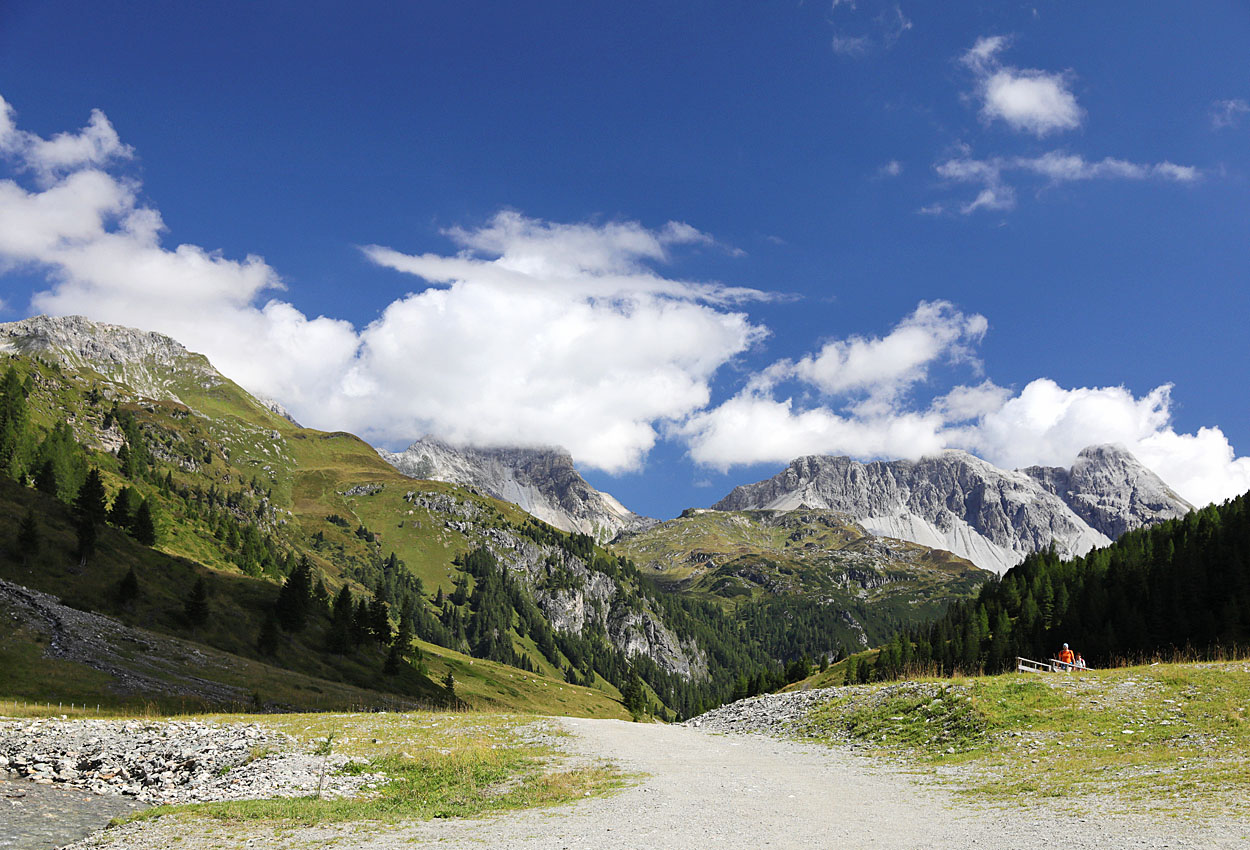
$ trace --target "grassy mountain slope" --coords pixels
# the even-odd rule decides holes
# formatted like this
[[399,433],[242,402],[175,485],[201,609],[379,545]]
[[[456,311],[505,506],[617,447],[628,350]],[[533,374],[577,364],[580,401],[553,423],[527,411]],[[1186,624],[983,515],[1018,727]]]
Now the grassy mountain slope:
[[[10,396],[23,396],[22,435],[0,461],[8,478],[39,484],[55,466],[48,496],[16,483],[6,492],[11,506],[0,522],[1,576],[156,629],[188,634],[182,608],[196,577],[209,582],[213,616],[196,634],[201,641],[237,655],[273,661],[304,674],[419,698],[450,668],[468,699],[503,707],[559,707],[569,699],[536,695],[562,692],[559,680],[588,685],[608,700],[619,700],[627,683],[634,707],[672,708],[685,713],[728,697],[738,661],[758,676],[769,664],[762,652],[748,647],[711,613],[663,601],[628,562],[595,547],[589,538],[557,532],[510,505],[455,486],[406,478],[354,435],[308,430],[275,413],[192,354],[162,337],[66,319],[69,335],[53,319],[50,333],[1,345],[16,376]],[[138,546],[120,527],[100,526],[95,550],[82,566],[76,552],[74,500],[89,468],[99,468],[109,504],[125,489],[152,509],[158,532],[155,547]],[[282,583],[302,559],[308,564],[317,601],[306,629],[282,633],[267,653],[257,647]],[[390,622],[370,635],[357,610],[352,651],[332,651],[330,599],[345,586],[360,606],[384,603]],[[406,650],[412,666],[429,672],[410,682],[378,674],[388,641],[401,621],[411,625],[426,658]],[[19,542],[21,521],[30,510],[47,545],[32,559]],[[124,574],[133,565],[144,592],[140,599],[112,605]],[[486,657],[514,666],[484,675]],[[521,681],[513,668],[546,678],[541,682]]]
[[868,642],[881,640],[902,624],[923,622],[942,613],[951,601],[970,597],[990,575],[953,554],[907,542],[870,535],[848,517],[835,511],[803,509],[788,512],[695,510],[641,532],[623,536],[613,546],[665,587],[722,604],[752,622],[755,629],[767,629],[760,612],[783,616],[823,609],[827,615],[819,619],[828,645],[814,649],[822,655],[841,646],[842,654]]

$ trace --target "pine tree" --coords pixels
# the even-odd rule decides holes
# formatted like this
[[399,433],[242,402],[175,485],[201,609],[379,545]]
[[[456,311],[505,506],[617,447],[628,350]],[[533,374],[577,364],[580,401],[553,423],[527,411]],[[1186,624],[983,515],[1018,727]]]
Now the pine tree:
[[194,630],[205,625],[209,621],[210,611],[207,587],[202,577],[198,578],[184,604],[185,613],[187,620]]
[[158,535],[150,499],[145,499],[140,505],[135,515],[132,528],[132,533],[136,541],[147,546],[153,546],[157,543]]
[[263,655],[271,657],[277,654],[280,639],[279,626],[275,615],[272,612],[264,618],[257,642],[257,649]]
[[298,632],[305,627],[312,602],[311,565],[304,557],[284,582],[275,603],[274,611],[283,630],[290,632]]
[[16,547],[24,565],[28,564],[31,559],[36,558],[40,550],[41,540],[37,521],[32,507],[27,512],[20,525],[16,539]]
[[455,696],[455,681],[452,670],[449,667],[442,681],[443,686],[449,695],[454,698]]
[[349,588],[345,584],[335,599],[332,610],[330,627],[327,633],[326,644],[327,651],[339,654],[347,654],[353,647],[353,633],[352,626],[354,610],[354,602]]
[[79,559],[79,566],[84,567],[95,553],[97,541],[97,530],[94,522],[86,516],[81,516],[76,523],[77,544],[76,553]]
[[59,484],[55,466],[51,459],[46,459],[39,467],[34,480],[35,487],[38,491],[56,497],[59,492]]
[[97,525],[103,524],[108,516],[107,494],[98,468],[93,467],[89,471],[83,484],[79,489],[75,502],[75,506],[81,515]]
[[403,653],[398,643],[396,643],[391,646],[384,664],[383,671],[385,675],[397,675],[402,668],[404,662]]
[[109,523],[118,528],[125,530],[130,529],[134,521],[135,510],[137,506],[138,498],[135,490],[128,486],[123,486],[115,496],[107,518]]
[[140,588],[136,573],[132,566],[123,578],[119,583],[117,590],[117,602],[123,607],[128,607],[140,596]]

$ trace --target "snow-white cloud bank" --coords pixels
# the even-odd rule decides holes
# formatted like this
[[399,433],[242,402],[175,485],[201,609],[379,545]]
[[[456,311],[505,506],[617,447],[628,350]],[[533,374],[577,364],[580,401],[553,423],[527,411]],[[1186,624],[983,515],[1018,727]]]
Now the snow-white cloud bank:
[[[1042,378],[1016,392],[984,379],[977,349],[988,328],[987,318],[942,301],[924,302],[883,335],[828,340],[803,357],[779,360],[749,375],[736,395],[713,404],[713,381],[722,368],[768,334],[744,309],[769,295],[755,290],[676,279],[657,272],[681,249],[725,249],[696,227],[675,221],[653,229],[634,222],[557,224],[502,211],[480,227],[448,230],[454,254],[412,254],[379,245],[361,249],[368,262],[412,277],[414,291],[386,306],[376,321],[361,329],[333,317],[311,318],[285,299],[280,275],[257,255],[238,260],[192,245],[165,246],[160,212],[140,202],[138,182],[113,172],[132,155],[103,114],[95,111],[85,129],[46,140],[18,128],[11,107],[0,98],[0,154],[15,176],[0,180],[0,268],[43,272],[49,287],[33,295],[32,308],[162,331],[209,357],[222,371],[255,393],[281,401],[298,418],[315,427],[351,430],[377,442],[401,444],[424,433],[476,444],[562,444],[582,464],[614,472],[638,468],[662,434],[687,445],[695,462],[718,468],[791,459],[804,453],[843,453],[863,457],[915,457],[950,447],[965,448],[1001,465],[1068,464],[1082,447],[1097,442],[1122,442],[1194,504],[1202,504],[1250,490],[1250,459],[1238,458],[1218,427],[1177,434],[1172,425],[1169,385],[1138,397],[1120,387],[1066,389]],[[1067,160],[1044,167],[1068,175],[1127,166]],[[951,370],[971,375],[975,382],[938,387]],[[994,167],[966,160],[968,174]]]
[[95,111],[87,128],[46,141],[17,128],[12,108],[0,98],[0,152],[21,172],[35,175],[33,189],[13,179],[0,181],[0,259],[47,272],[51,288],[33,295],[32,307],[51,314],[77,314],[166,333],[209,357],[223,372],[258,394],[280,400],[298,419],[314,426],[349,429],[379,442],[400,443],[425,433],[483,444],[560,444],[584,463],[614,472],[637,467],[656,441],[658,423],[684,418],[708,404],[712,374],[766,333],[732,305],[767,296],[752,290],[673,280],[654,272],[680,246],[716,244],[691,225],[673,221],[654,231],[632,222],[557,225],[502,212],[481,228],[447,231],[461,251],[452,256],[407,254],[374,245],[363,250],[371,262],[416,276],[424,283],[384,309],[379,319],[361,330],[330,317],[311,318],[277,295],[284,287],[278,273],[257,256],[235,261],[193,245],[164,246],[161,214],[138,201],[139,184],[106,171],[108,162],[130,156],[105,116]]
[[1177,433],[1172,425],[1170,385],[1163,385],[1139,398],[1123,387],[1065,389],[1046,377],[1033,380],[1017,393],[986,380],[976,384],[960,384],[920,404],[915,391],[926,385],[932,394],[931,373],[938,364],[968,364],[978,372],[974,348],[988,328],[984,316],[963,314],[946,302],[925,302],[883,337],[832,341],[800,361],[779,361],[753,377],[737,395],[688,419],[678,430],[697,462],[724,470],[741,464],[784,463],[803,454],[845,454],[861,458],[918,458],[948,448],[964,449],[1007,469],[1033,465],[1069,466],[1081,448],[1097,443],[1122,443],[1191,503],[1202,505],[1250,491],[1250,458],[1238,458],[1219,427],[1201,428],[1197,434]]

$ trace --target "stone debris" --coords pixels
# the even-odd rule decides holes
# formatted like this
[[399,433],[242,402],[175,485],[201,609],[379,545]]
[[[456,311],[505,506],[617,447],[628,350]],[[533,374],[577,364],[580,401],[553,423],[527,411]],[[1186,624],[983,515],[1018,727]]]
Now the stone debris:
[[291,736],[252,724],[219,724],[197,721],[42,720],[26,721],[0,721],[0,767],[40,784],[61,784],[103,795],[123,795],[146,803],[161,804],[303,796],[316,793],[320,783],[322,797],[354,796],[387,780],[384,774],[363,772],[352,776],[341,769],[352,760],[343,755],[318,756],[301,747]]
[[834,698],[856,688],[824,688],[804,691],[758,695],[731,703],[685,721],[682,725],[718,732],[760,733],[777,736],[782,736],[792,731],[794,726],[806,718],[809,712]]

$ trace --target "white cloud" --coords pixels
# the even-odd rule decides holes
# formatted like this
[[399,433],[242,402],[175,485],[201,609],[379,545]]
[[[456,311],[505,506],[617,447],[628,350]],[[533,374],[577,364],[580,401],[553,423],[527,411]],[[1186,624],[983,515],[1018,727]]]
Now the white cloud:
[[133,151],[129,146],[122,144],[115,130],[105,115],[98,109],[92,111],[88,125],[76,133],[61,133],[48,140],[17,128],[12,106],[0,96],[0,153],[16,158],[27,168],[35,172],[45,181],[65,172],[87,166],[103,166],[114,160],[131,158]]
[[756,382],[757,387],[770,387],[784,380],[797,379],[830,396],[862,394],[877,404],[891,401],[909,387],[925,379],[932,364],[943,359],[952,362],[974,362],[971,346],[979,342],[988,327],[985,317],[975,314],[967,316],[955,309],[948,301],[921,302],[913,313],[904,319],[887,336],[871,338],[858,336],[828,342],[816,353],[794,361],[783,360],[768,367]]
[[280,400],[300,420],[316,427],[352,430],[374,440],[399,445],[426,432],[482,444],[560,444],[581,462],[615,472],[638,466],[657,438],[657,426],[706,406],[712,374],[766,333],[727,305],[769,297],[755,290],[669,279],[653,270],[677,247],[719,246],[710,236],[680,221],[652,230],[634,222],[554,224],[503,211],[479,228],[455,228],[446,234],[461,248],[455,255],[409,255],[377,245],[364,250],[373,262],[421,277],[429,285],[388,305],[378,320],[359,332],[347,321],[309,316],[271,295],[284,287],[279,275],[258,256],[235,261],[193,245],[163,246],[161,214],[138,201],[139,184],[109,174],[101,166],[128,153],[99,112],[85,130],[46,141],[17,129],[7,103],[0,111],[0,143],[19,171],[35,172],[39,189],[0,179],[0,262],[46,270],[51,286],[31,299],[35,310],[77,315],[165,332],[208,357],[226,374],[260,395]]
[[1032,69],[1020,69],[999,64],[999,55],[1008,45],[1004,36],[982,37],[960,58],[977,76],[977,94],[981,101],[981,114],[986,123],[1000,119],[1016,130],[1028,132],[1040,137],[1055,132],[1074,129],[1080,126],[1084,114],[1069,88],[1069,75]]
[[998,465],[1017,467],[1037,464],[1067,467],[1083,446],[1101,443],[1117,443],[1123,445],[1191,503],[1200,506],[1250,491],[1250,457],[1237,458],[1221,429],[1206,426],[1194,434],[1178,434],[1171,425],[1171,385],[1163,385],[1138,398],[1122,387],[1064,389],[1049,379],[1037,379],[996,408],[991,403],[975,426],[951,432],[952,443],[970,449]]
[[901,175],[903,171],[903,164],[898,160],[890,160],[878,168],[878,176],[883,177],[896,177]]
[[[981,316],[966,317],[944,304],[943,332],[929,334],[927,343],[907,346],[911,357],[890,357],[888,340],[902,340],[901,329],[914,324],[915,313],[884,338],[831,343],[798,363],[809,364],[805,371],[784,360],[753,376],[742,391],[721,404],[691,416],[675,433],[688,442],[691,456],[698,463],[723,470],[743,464],[784,463],[803,454],[845,454],[861,458],[915,458],[949,448],[965,449],[1007,469],[1034,465],[1069,466],[1081,449],[1096,443],[1121,443],[1186,499],[1199,506],[1250,491],[1250,458],[1238,458],[1220,429],[1206,426],[1194,434],[1177,433],[1172,424],[1170,385],[1161,386],[1139,398],[1123,387],[1063,388],[1050,379],[1036,379],[1017,393],[986,380],[977,385],[958,385],[926,404],[917,404],[914,391],[930,365],[980,340],[985,328]],[[825,393],[815,402],[778,395],[782,378],[796,378],[814,383]],[[848,368],[852,351],[883,360],[856,373]],[[826,375],[814,369],[831,350],[833,367]],[[921,305],[916,314],[935,313],[934,305]],[[954,357],[976,364],[970,351]],[[847,396],[865,392],[870,403]]]
[[1211,124],[1214,129],[1222,129],[1236,126],[1240,119],[1240,116],[1250,112],[1250,103],[1243,99],[1233,99],[1217,100],[1212,104],[1211,115]]
[[961,62],[971,68],[979,74],[986,74],[988,69],[997,61],[996,56],[1008,46],[1008,39],[1003,36],[980,37],[975,43],[961,58]]
[[938,175],[948,180],[984,184],[973,200],[962,205],[961,210],[965,215],[981,209],[1006,210],[1015,207],[1015,190],[1004,181],[1004,173],[1018,172],[1046,178],[1052,183],[1105,179],[1158,180],[1168,182],[1193,183],[1203,175],[1196,167],[1179,165],[1167,161],[1151,164],[1136,163],[1111,157],[1090,161],[1081,156],[1058,151],[1053,151],[1034,157],[997,157],[986,159],[956,157],[939,163],[934,167]]

